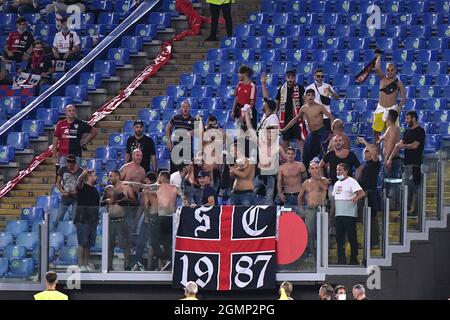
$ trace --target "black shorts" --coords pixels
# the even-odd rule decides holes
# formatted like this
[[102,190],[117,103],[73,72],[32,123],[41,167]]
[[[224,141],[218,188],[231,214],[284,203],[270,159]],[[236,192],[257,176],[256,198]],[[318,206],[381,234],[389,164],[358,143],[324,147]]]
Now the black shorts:
[[109,236],[110,248],[113,249],[116,243],[116,237],[117,239],[117,246],[122,249],[127,249],[129,244],[129,232],[128,227],[125,221],[125,219],[121,219],[123,220],[116,222],[110,221],[109,228]]
[[94,246],[95,244],[97,227],[95,225],[78,223],[76,225],[78,245],[85,248],[90,248]]

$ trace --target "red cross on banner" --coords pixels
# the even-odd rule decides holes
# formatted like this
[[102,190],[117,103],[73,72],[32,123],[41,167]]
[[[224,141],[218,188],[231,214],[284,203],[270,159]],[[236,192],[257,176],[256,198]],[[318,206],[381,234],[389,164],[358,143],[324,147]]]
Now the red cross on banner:
[[[175,250],[179,252],[185,252],[197,254],[212,255],[218,255],[218,283],[217,290],[228,290],[232,289],[231,277],[233,270],[233,255],[248,254],[271,253],[274,255],[276,246],[275,235],[271,236],[263,235],[260,237],[254,237],[248,236],[244,238],[241,235],[238,239],[233,233],[233,220],[236,219],[235,224],[235,229],[238,234],[242,230],[241,219],[237,219],[235,213],[235,206],[221,206],[219,215],[216,223],[218,223],[218,238],[213,238],[209,239],[204,237],[200,238],[177,236]],[[258,217],[256,217],[256,224],[258,224]],[[214,212],[211,216],[218,214]],[[212,227],[214,222],[210,222]]]

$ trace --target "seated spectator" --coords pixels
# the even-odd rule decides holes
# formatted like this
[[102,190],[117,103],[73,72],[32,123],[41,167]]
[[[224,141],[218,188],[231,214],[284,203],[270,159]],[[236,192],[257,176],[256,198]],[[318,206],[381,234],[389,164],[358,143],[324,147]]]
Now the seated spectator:
[[75,31],[70,31],[67,25],[67,18],[63,17],[60,22],[61,26],[61,31],[55,34],[53,45],[53,55],[56,60],[60,60],[71,61],[80,59],[81,44],[80,39],[78,35]]
[[17,20],[17,24],[18,30],[10,32],[7,39],[4,49],[4,53],[3,55],[6,60],[10,60],[18,62],[26,61],[30,59],[33,48],[34,39],[32,33],[27,30],[27,20],[23,17],[19,17]]
[[38,1],[36,0],[15,0],[11,1],[6,1],[4,5],[3,11],[6,13],[17,13],[21,15],[29,13],[34,13],[36,12],[36,8],[38,5]]
[[31,58],[28,62],[24,70],[19,69],[18,73],[25,72],[41,76],[39,84],[49,84],[51,79],[51,75],[54,71],[54,69],[52,61],[49,57],[44,54],[44,44],[40,41],[35,41],[33,50]]
[[[86,9],[85,5],[80,2],[81,1],[75,0],[55,0],[53,3],[49,4],[45,7],[45,12],[48,13],[66,13],[69,6],[77,6],[79,10],[77,13],[84,13]],[[73,9],[72,14],[74,10]]]

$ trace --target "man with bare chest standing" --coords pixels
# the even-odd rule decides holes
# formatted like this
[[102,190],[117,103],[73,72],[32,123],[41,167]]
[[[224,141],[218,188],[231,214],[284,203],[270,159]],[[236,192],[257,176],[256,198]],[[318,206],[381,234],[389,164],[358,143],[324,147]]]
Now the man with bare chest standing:
[[284,203],[285,206],[291,206],[295,208],[298,207],[298,196],[304,180],[306,176],[306,169],[302,162],[295,161],[296,154],[296,150],[292,147],[288,147],[286,151],[287,161],[286,163],[280,166],[278,174],[277,187],[279,193],[279,197],[280,201]]

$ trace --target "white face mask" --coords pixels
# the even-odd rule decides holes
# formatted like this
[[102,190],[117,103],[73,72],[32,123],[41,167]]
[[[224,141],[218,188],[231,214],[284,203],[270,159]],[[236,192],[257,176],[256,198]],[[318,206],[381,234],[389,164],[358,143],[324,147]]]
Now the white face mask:
[[344,176],[342,175],[337,175],[337,179],[340,181],[342,181],[344,178]]
[[338,299],[336,300],[346,300],[346,294],[340,294],[339,296],[338,294]]

